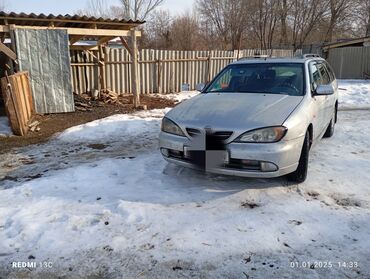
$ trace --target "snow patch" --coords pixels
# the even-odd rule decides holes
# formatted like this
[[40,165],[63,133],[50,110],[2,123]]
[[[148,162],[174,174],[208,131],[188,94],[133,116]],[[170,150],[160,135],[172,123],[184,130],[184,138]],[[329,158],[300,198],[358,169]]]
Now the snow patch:
[[370,80],[338,80],[339,94],[339,108],[341,109],[370,108]]
[[11,126],[10,128],[9,122],[7,117],[0,117],[0,137],[5,137],[13,135],[13,134],[11,130]]

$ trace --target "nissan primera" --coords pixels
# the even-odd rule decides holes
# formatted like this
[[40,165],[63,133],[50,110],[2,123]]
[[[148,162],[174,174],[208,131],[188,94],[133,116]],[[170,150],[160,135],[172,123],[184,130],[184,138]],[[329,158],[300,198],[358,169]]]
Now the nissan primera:
[[334,126],[337,120],[338,92],[337,84],[333,71],[325,60],[315,55],[306,55],[299,58],[242,59],[227,66],[196,96],[179,104],[165,115],[162,121],[159,143],[161,154],[169,162],[188,167],[203,169],[208,172],[248,177],[276,177],[286,175],[291,181],[302,182],[307,178],[309,151],[313,144],[322,137],[331,137],[334,132]]

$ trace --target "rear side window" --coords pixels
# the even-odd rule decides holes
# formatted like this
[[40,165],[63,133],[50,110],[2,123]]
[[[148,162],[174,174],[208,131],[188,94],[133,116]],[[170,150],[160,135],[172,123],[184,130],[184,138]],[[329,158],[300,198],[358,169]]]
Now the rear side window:
[[331,78],[327,69],[324,63],[318,63],[318,68],[320,72],[321,78],[322,76],[322,84],[326,84],[325,85],[330,83],[331,82]]
[[314,91],[318,85],[322,84],[322,78],[318,68],[318,64],[314,62],[313,62],[309,64],[310,66],[310,72],[311,86],[313,86]]
[[332,83],[335,79],[335,75],[330,65],[326,62],[325,61],[325,65],[328,72],[330,76],[331,80]]

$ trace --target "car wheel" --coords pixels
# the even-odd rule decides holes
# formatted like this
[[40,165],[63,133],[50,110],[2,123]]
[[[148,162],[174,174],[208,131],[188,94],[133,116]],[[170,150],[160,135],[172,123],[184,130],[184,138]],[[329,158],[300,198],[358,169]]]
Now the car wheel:
[[305,137],[300,157],[299,162],[297,169],[293,172],[287,175],[288,180],[294,182],[301,183],[305,181],[307,176],[308,164],[309,153],[310,145],[309,134],[307,130]]
[[332,118],[326,131],[325,132],[325,133],[323,137],[326,138],[332,137],[334,133],[334,128],[336,120],[336,109],[335,107],[334,112]]

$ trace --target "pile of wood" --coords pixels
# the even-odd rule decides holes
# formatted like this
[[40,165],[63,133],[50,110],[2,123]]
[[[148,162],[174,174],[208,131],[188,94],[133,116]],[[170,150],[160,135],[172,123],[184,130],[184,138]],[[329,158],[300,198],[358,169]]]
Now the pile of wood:
[[79,102],[75,102],[75,109],[79,111],[92,111],[92,106],[90,104]]
[[28,125],[29,130],[33,132],[38,132],[42,129],[38,126],[41,124],[39,121],[34,121]]
[[105,89],[100,91],[100,100],[102,100],[105,104],[110,103],[108,104],[113,104],[118,102],[119,104],[118,98],[119,94],[108,89]]

